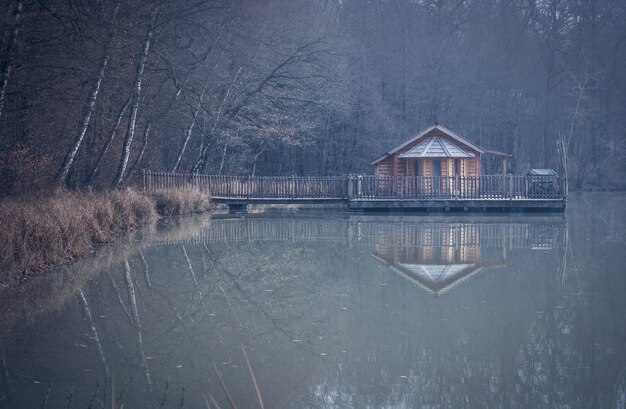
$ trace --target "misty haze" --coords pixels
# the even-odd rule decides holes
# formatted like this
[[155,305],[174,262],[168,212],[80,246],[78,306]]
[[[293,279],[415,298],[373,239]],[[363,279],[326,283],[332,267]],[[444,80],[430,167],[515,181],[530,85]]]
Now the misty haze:
[[5,0],[0,7],[0,408],[278,408],[589,408],[626,409],[626,2],[618,0]]

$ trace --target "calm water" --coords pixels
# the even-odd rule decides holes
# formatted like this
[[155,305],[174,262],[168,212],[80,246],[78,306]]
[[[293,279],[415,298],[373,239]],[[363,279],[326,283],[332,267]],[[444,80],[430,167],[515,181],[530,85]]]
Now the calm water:
[[239,408],[257,408],[252,381],[241,349],[245,347],[267,408],[625,408],[626,399],[626,194],[579,194],[572,197],[565,216],[478,217],[370,216],[338,215],[181,220],[146,233],[91,262],[85,262],[30,286],[23,295],[0,300],[3,321],[0,338],[0,408],[111,407],[112,396],[126,408],[170,407],[207,408],[202,396],[213,395],[223,408],[228,407],[213,365],[219,372]]

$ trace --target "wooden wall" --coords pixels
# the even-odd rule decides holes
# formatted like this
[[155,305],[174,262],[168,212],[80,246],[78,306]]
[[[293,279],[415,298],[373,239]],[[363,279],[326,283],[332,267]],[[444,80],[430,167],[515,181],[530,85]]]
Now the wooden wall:
[[392,158],[391,156],[379,162],[375,165],[375,176],[391,176],[393,172],[392,170],[393,166],[392,162]]
[[[400,154],[398,152],[375,165],[375,176],[415,176],[415,168],[414,161],[417,159],[409,159],[396,157]],[[465,158],[459,159],[459,175],[466,177],[480,176],[481,169],[480,162],[480,155],[473,158]],[[419,163],[419,176],[433,176],[433,159],[426,158],[424,159],[418,159]],[[441,176],[454,176],[454,159],[440,159],[441,163]]]

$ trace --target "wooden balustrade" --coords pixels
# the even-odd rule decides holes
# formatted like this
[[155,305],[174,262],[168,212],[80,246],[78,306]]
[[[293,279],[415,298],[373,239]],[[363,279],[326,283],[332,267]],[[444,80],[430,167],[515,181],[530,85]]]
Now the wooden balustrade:
[[304,200],[308,199],[329,200],[379,200],[383,199],[406,200],[523,200],[530,199],[559,200],[564,199],[566,194],[564,179],[558,176],[488,175],[473,177],[456,176],[452,177],[403,176],[389,177],[363,176],[359,175],[322,177],[318,176],[232,176],[153,172],[145,170],[143,174],[143,190],[153,190],[179,188],[191,186],[205,191],[214,197],[238,199],[267,199]]

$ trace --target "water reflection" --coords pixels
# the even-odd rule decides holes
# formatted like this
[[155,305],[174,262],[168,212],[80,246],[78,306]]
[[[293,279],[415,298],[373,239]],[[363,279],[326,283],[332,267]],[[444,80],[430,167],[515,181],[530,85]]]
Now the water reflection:
[[555,218],[548,221],[544,220],[539,223],[519,223],[512,220],[508,223],[481,222],[473,223],[405,223],[395,225],[385,231],[386,237],[376,246],[373,257],[385,264],[394,272],[434,294],[442,294],[461,282],[482,271],[509,265],[508,253],[515,248],[530,248],[536,250],[553,250],[556,242],[560,251],[564,250],[562,234],[564,230],[564,219]]
[[31,323],[4,326],[0,339],[0,407],[66,407],[112,407],[168,407],[206,408],[205,398],[228,408],[214,366],[220,372],[238,407],[259,407],[240,345],[246,348],[266,406],[284,408],[522,407],[527,408],[578,407],[619,407],[626,402],[625,327],[622,318],[625,301],[623,218],[614,213],[626,206],[610,205],[610,227],[599,229],[599,219],[565,218],[435,218],[382,216],[268,217],[214,220],[200,228],[170,225],[168,233],[152,232],[88,274],[73,296],[31,319]]

